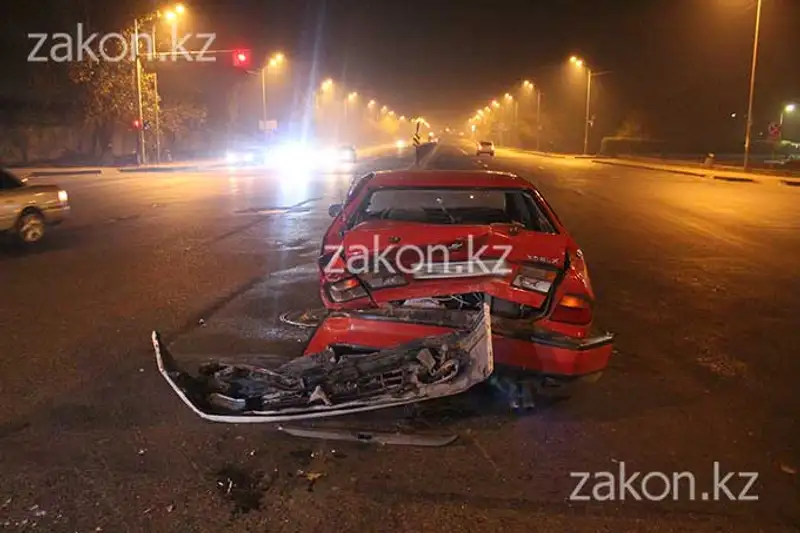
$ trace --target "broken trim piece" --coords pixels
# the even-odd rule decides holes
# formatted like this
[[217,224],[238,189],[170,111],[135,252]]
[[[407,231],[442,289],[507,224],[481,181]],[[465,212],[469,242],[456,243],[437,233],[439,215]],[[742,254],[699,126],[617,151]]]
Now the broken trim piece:
[[[466,365],[451,378],[431,383],[419,383],[415,390],[358,398],[340,403],[324,402],[320,404],[310,404],[306,407],[291,407],[268,411],[251,410],[228,414],[223,414],[209,405],[208,398],[215,394],[217,400],[224,399],[236,403],[239,399],[227,397],[210,391],[197,391],[202,387],[199,380],[181,369],[162,342],[158,332],[152,332],[152,341],[159,371],[182,401],[197,415],[206,420],[225,423],[270,423],[335,416],[401,406],[422,401],[456,395],[487,379],[494,369],[490,312],[488,303],[484,303],[471,328],[440,336],[444,340],[451,340],[455,334],[468,356]],[[391,349],[395,351],[404,347],[399,346]]]
[[279,430],[290,435],[298,437],[309,438],[390,445],[404,445],[430,447],[440,447],[448,445],[458,439],[457,435],[449,434],[431,434],[378,431],[359,431],[351,429],[337,429],[305,428],[285,426],[280,426]]

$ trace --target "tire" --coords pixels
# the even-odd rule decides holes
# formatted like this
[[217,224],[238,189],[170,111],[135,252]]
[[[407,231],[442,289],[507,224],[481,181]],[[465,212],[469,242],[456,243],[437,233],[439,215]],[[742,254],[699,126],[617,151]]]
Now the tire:
[[46,229],[45,220],[41,212],[32,209],[23,212],[18,221],[15,232],[17,238],[23,245],[34,245],[40,242],[45,237]]

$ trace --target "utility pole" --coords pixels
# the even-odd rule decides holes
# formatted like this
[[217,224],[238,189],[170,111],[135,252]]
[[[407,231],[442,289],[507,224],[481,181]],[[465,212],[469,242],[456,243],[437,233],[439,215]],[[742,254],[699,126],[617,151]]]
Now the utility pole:
[[593,75],[591,69],[587,69],[587,87],[586,98],[585,121],[584,133],[583,152],[584,156],[588,154],[589,129],[590,125],[590,114],[591,92],[591,81]]
[[263,66],[261,70],[261,88],[262,110],[262,117],[264,133],[265,137],[267,134],[267,120],[268,115],[267,110],[267,66]]
[[[158,87],[158,74],[157,70],[154,74],[155,118],[155,129],[156,151],[156,161],[159,165],[161,162],[160,116],[160,99]],[[159,59],[157,47],[156,24],[154,21],[152,28],[152,37],[153,57],[157,62]]]
[[541,98],[542,94],[541,90],[537,88],[537,115],[536,124],[537,128],[536,137],[536,150],[540,152],[540,141],[542,128],[541,121]]
[[146,164],[146,151],[144,135],[144,121],[143,112],[142,89],[142,76],[141,59],[138,48],[139,46],[139,22],[137,17],[134,21],[134,42],[133,47],[135,62],[135,79],[137,96],[138,118],[139,127],[138,132],[139,164]]
[[751,133],[753,121],[753,113],[754,93],[759,41],[760,23],[761,16],[762,0],[758,0],[757,5],[754,37],[749,92],[749,99],[747,117],[745,139],[745,149],[743,167],[745,171],[749,169],[749,163],[751,147]]

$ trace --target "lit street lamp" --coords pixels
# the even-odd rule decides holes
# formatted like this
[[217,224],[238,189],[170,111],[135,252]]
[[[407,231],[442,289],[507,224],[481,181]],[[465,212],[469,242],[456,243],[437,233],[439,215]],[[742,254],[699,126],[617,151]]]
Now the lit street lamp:
[[[135,78],[138,116],[138,148],[139,160],[140,164],[146,164],[146,147],[144,133],[144,119],[142,85],[142,65],[139,47],[140,23],[152,21],[152,33],[150,37],[152,49],[148,52],[150,57],[158,57],[156,36],[156,20],[162,16],[168,21],[173,22],[181,15],[185,13],[185,7],[181,4],[176,4],[173,8],[163,11],[155,11],[142,18],[134,17],[134,33],[133,46]],[[160,108],[159,103],[157,77],[154,86],[156,113],[156,139],[157,161],[160,162],[160,126],[159,122]]]
[[[589,128],[592,122],[590,113],[591,101],[591,86],[592,78],[609,73],[612,71],[594,72],[586,65],[587,79],[586,101],[585,114],[584,135],[583,150],[583,154],[588,155]],[[571,56],[569,61],[578,68],[583,68],[585,65],[585,61],[575,56]]]
[[324,92],[329,92],[333,87],[334,81],[330,78],[328,78],[322,82],[321,86],[321,90]]
[[782,126],[784,122],[784,115],[793,113],[796,109],[796,104],[792,103],[787,105],[782,109],[780,116],[779,124]]
[[262,67],[260,74],[261,80],[262,106],[262,118],[264,131],[266,136],[267,130],[268,115],[267,108],[267,78],[270,68],[275,68],[283,64],[285,60],[285,57],[283,53],[277,52],[269,60],[266,66]]
[[[536,112],[537,116],[536,121],[537,126],[536,133],[536,146],[537,152],[540,148],[540,143],[541,121],[541,90],[536,90],[536,104],[537,108]],[[522,86],[524,91],[526,95],[530,92],[534,92],[535,88],[534,84],[528,80],[524,80]],[[577,62],[578,61],[577,57],[573,62]]]

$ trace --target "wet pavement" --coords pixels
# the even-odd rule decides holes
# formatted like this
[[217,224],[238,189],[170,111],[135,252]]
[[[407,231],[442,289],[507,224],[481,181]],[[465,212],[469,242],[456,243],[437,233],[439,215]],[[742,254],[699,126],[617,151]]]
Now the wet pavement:
[[[800,397],[797,392],[800,295],[800,190],[598,165],[583,159],[557,159],[500,150],[494,160],[468,157],[469,146],[441,146],[429,168],[510,170],[535,182],[584,249],[599,302],[598,323],[619,335],[610,370],[580,397],[524,413],[507,413],[487,387],[460,398],[371,416],[360,423],[458,434],[455,444],[436,449],[299,439],[265,427],[213,425],[192,416],[157,374],[148,334],[158,328],[178,356],[203,358],[220,354],[277,354],[275,360],[300,354],[309,332],[280,322],[285,310],[319,306],[313,262],[328,219],[327,206],[341,199],[352,177],[376,168],[406,168],[411,155],[390,150],[339,172],[267,172],[247,169],[150,175],[36,178],[62,184],[70,193],[74,216],[39,249],[26,253],[5,245],[0,250],[0,387],[0,529],[52,531],[554,531],[796,531],[800,522]],[[595,474],[571,500],[582,473],[606,473],[618,481],[621,470],[652,475],[646,486],[655,501],[598,485],[603,475]],[[729,477],[730,497],[757,496],[757,501],[734,501],[713,487],[715,462]],[[695,495],[684,475],[674,500],[660,475],[694,474]],[[759,474],[745,494],[748,475]]]

